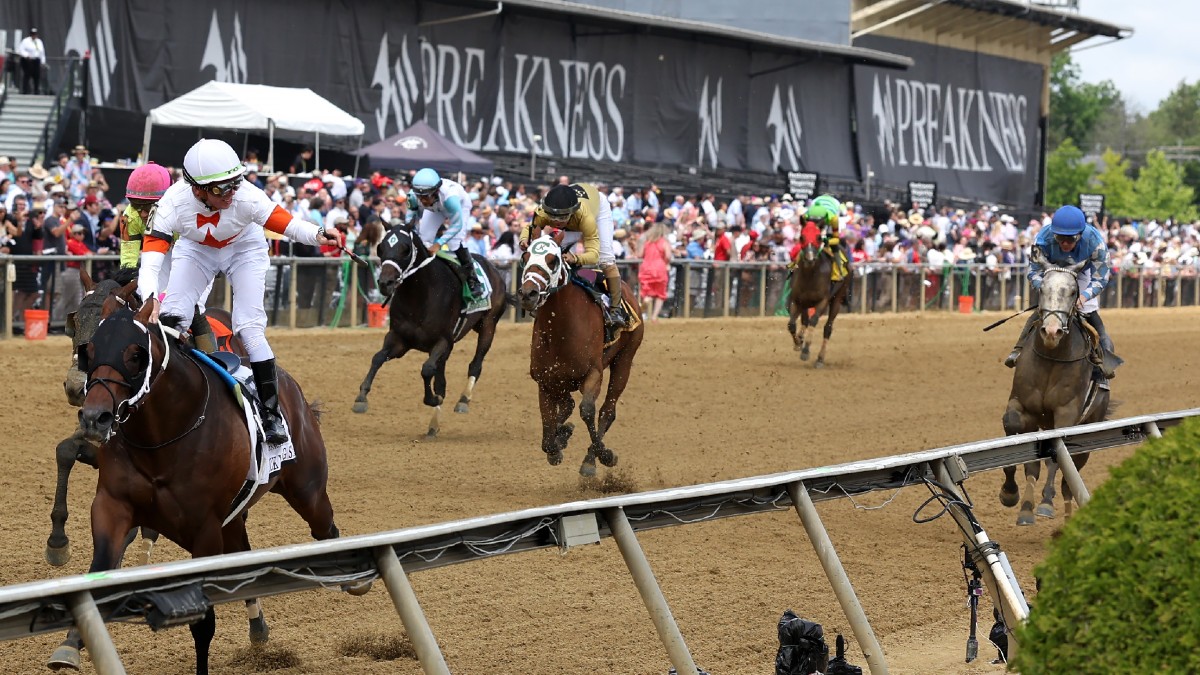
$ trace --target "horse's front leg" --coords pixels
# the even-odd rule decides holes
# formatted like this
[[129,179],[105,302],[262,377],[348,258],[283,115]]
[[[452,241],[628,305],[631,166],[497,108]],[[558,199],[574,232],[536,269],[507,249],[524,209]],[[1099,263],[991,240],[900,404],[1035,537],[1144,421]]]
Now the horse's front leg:
[[547,456],[548,464],[557,465],[562,462],[564,450],[573,432],[573,426],[566,422],[574,407],[574,400],[569,391],[553,389],[546,385],[539,384],[539,406],[543,429],[542,438],[542,450]]
[[483,361],[491,347],[494,339],[499,316],[493,317],[489,315],[482,319],[478,328],[478,335],[475,353],[468,367],[468,379],[466,387],[454,409],[456,413],[464,414],[468,412],[473,390],[481,374]]
[[360,386],[360,390],[352,409],[356,413],[365,413],[368,409],[367,397],[377,372],[386,361],[401,358],[409,350],[394,333],[390,332],[385,336],[383,348],[374,355],[368,372]]
[[[102,487],[98,489],[91,508],[91,527],[93,542],[93,555],[89,574],[115,569],[119,567],[125,546],[125,537],[132,527],[132,513],[127,503],[114,498]],[[47,665],[55,671],[66,667],[78,671],[80,664],[80,649],[84,646],[82,636],[78,628],[73,626],[69,631],[65,640],[53,653]]]
[[[1036,430],[1036,423],[1026,412],[1023,406],[1017,398],[1011,398],[1002,419],[1003,427],[1006,435],[1014,435]],[[1016,466],[1003,467],[1005,478],[1000,493],[999,498],[1002,505],[1008,507],[1016,506],[1020,500],[1019,488],[1015,480]]]
[[436,437],[440,428],[440,421],[441,405],[444,400],[446,388],[445,365],[453,347],[453,343],[449,339],[444,339],[435,345],[421,369],[421,373],[424,383],[424,404],[433,408],[432,416],[430,420],[426,437],[431,439]]
[[[1046,460],[1047,476],[1042,488],[1042,499],[1036,510],[1036,515],[1045,518],[1054,518],[1055,512],[1053,501],[1056,494],[1055,480],[1059,467],[1057,462],[1052,459]],[[1069,500],[1065,491],[1064,498]]]
[[825,364],[825,356],[828,343],[832,334],[834,321],[839,313],[841,305],[840,300],[836,299],[829,304],[829,316],[825,324],[823,331],[823,341],[816,360],[814,364],[814,368],[823,368]]
[[90,444],[85,441],[77,429],[73,435],[57,444],[55,453],[57,469],[56,488],[51,515],[52,531],[47,540],[44,556],[47,562],[56,567],[65,565],[70,559],[69,538],[65,531],[65,524],[68,518],[67,495],[70,474],[80,453],[91,449]]
[[800,351],[802,346],[802,335],[797,333],[797,318],[801,315],[802,311],[798,303],[793,300],[789,300],[788,306],[789,310],[789,318],[787,326],[788,331],[793,343],[795,351]]

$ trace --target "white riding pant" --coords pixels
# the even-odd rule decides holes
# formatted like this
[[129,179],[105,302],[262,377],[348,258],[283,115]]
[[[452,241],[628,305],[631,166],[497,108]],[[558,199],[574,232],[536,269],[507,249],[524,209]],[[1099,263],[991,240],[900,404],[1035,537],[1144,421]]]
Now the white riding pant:
[[[159,272],[158,285],[158,289],[163,289],[160,295],[160,303],[165,295],[165,291],[168,287],[172,265],[172,260],[174,247],[167,252]],[[199,297],[196,307],[202,312],[206,308],[208,299],[210,295],[216,279],[209,281],[207,286]]]
[[[418,226],[418,233],[422,242],[427,246],[432,246],[438,236],[438,232],[446,219],[444,215],[426,209],[423,213]],[[446,247],[449,251],[455,251],[462,245],[468,230],[464,224],[463,229],[447,242]]]
[[[602,196],[600,200],[600,210],[597,216],[597,226],[599,238],[599,252],[598,267],[606,267],[615,264],[615,256],[613,250],[614,225],[610,206],[606,198]],[[575,231],[565,231],[561,249],[567,251],[582,239],[582,233]]]
[[188,239],[179,239],[174,246],[173,272],[170,277],[161,313],[182,316],[184,326],[190,325],[202,292],[207,293],[217,272],[224,272],[232,288],[232,329],[242,340],[252,363],[274,358],[273,352],[265,337],[267,317],[264,307],[266,273],[270,265],[267,249],[261,237],[254,237],[252,232],[243,232],[243,236],[221,249],[210,247]]
[[[1100,308],[1100,298],[1098,294],[1084,303],[1081,312],[1089,314],[1096,311]],[[1078,287],[1081,294],[1086,287],[1091,283],[1091,270],[1084,270],[1077,276]]]

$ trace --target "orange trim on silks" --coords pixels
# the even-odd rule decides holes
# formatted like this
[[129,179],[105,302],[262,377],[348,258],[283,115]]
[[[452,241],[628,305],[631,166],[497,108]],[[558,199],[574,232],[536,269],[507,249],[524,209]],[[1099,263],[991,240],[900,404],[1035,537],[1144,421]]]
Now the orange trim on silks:
[[166,254],[168,252],[171,242],[164,239],[161,239],[155,236],[146,237],[142,244],[143,252],[154,252]]
[[216,341],[221,351],[232,351],[229,346],[229,340],[233,334],[232,330],[221,321],[212,317],[206,315],[206,318],[211,327]]
[[264,225],[264,229],[283,236],[287,226],[293,218],[291,214],[280,206],[276,205]]

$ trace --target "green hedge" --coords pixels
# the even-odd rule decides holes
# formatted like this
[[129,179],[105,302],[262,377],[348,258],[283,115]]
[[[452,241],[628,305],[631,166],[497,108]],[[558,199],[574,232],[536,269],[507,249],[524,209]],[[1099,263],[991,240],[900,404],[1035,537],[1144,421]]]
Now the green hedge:
[[1111,478],[1096,490],[1090,503],[1073,517],[1050,545],[1047,559],[1034,570],[1043,588],[1037,596],[1028,622],[1017,630],[1019,649],[1013,668],[1023,675],[1158,673],[1200,673],[1200,420],[1190,419],[1160,438],[1146,442],[1131,458],[1113,470]]

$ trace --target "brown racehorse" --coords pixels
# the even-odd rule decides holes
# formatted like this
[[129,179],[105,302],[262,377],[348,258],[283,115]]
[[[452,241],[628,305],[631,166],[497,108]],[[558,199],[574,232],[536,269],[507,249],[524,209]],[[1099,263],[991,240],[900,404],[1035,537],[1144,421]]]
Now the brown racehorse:
[[[248,473],[252,440],[239,406],[221,376],[201,363],[161,326],[148,323],[151,304],[137,312],[122,307],[106,317],[79,355],[79,367],[88,376],[79,423],[87,439],[100,444],[98,485],[91,509],[93,556],[90,573],[114,569],[120,563],[126,532],[138,525],[152,527],[197,557],[249,550],[245,512],[222,525]],[[308,524],[314,539],[329,539],[339,536],[326,490],[327,472],[326,454],[316,411],[307,403],[298,384],[280,368],[279,373],[280,404],[290,428],[297,457],[267,484],[258,486],[247,508],[269,490],[279,493]],[[201,620],[191,625],[196,651],[196,673],[208,673],[208,649],[215,631],[215,616],[211,607]],[[74,628],[52,658],[51,667],[78,667],[82,639]],[[265,642],[268,630],[257,601],[249,601],[251,641]],[[109,297],[105,313],[118,303]]]
[[[574,407],[573,391],[581,391],[580,414],[590,434],[591,442],[579,472],[585,476],[595,475],[597,459],[606,466],[615,466],[618,456],[604,444],[604,437],[616,417],[616,405],[628,382],[634,357],[643,339],[644,323],[632,330],[620,333],[613,344],[604,347],[605,332],[602,312],[587,292],[570,280],[570,274],[562,259],[560,232],[557,240],[546,233],[532,242],[523,257],[524,270],[518,295],[526,311],[536,311],[531,347],[530,375],[538,385],[540,410],[543,428],[542,447],[551,466],[560,463],[574,426],[566,422]],[[609,372],[608,389],[597,419],[597,405],[606,368]],[[623,284],[623,297],[637,308],[636,297],[628,286]]]
[[[1075,310],[1079,292],[1077,274],[1088,261],[1083,261],[1072,267],[1046,266],[1039,302],[1040,326],[1028,335],[1016,365],[1009,401],[1002,420],[1006,435],[1010,435],[1104,421],[1110,409],[1110,391],[1093,385],[1093,366],[1088,357],[1090,348]],[[1029,462],[1024,465],[1026,487],[1023,499],[1019,497],[1014,467],[1004,467],[1005,480],[1000,493],[1001,504],[1011,507],[1021,501],[1017,525],[1035,524],[1034,494],[1040,475],[1041,462]],[[1048,474],[1036,515],[1053,518],[1054,478],[1058,463],[1047,459]],[[1066,515],[1071,515],[1073,495],[1065,478],[1061,482]],[[1090,456],[1085,453],[1071,456],[1076,468],[1081,470]]]
[[[824,368],[826,350],[833,328],[833,324],[841,309],[849,288],[849,276],[835,283],[831,281],[833,261],[829,255],[822,252],[819,228],[810,221],[803,229],[801,234],[802,248],[795,268],[791,274],[788,301],[789,313],[788,330],[793,339],[795,350],[800,351],[801,360],[807,360],[810,353],[811,339],[806,336],[809,328],[815,329],[828,308],[828,315],[823,334],[823,342],[813,367]],[[801,331],[796,333],[797,318],[801,320]]]
[[[65,323],[66,333],[72,340],[72,361],[64,381],[64,389],[70,404],[77,407],[82,405],[85,375],[79,371],[76,361],[79,347],[89,342],[101,320],[102,307],[110,295],[119,294],[128,302],[136,302],[136,293],[127,291],[121,287],[136,279],[137,272],[135,268],[120,270],[114,278],[96,282],[81,268],[80,275],[85,294],[77,310],[67,315]],[[67,495],[70,474],[77,461],[96,468],[95,445],[85,440],[82,430],[77,427],[75,432],[57,445],[55,454],[57,469],[55,496],[51,514],[52,531],[47,540],[45,558],[51,565],[61,566],[70,561],[70,542],[64,527],[68,518]],[[232,324],[230,314],[223,309],[209,308],[205,311],[217,334],[219,348],[246,357],[246,352],[239,337],[233,334],[222,336]],[[159,534],[148,528],[141,528],[143,539],[142,564],[147,564]],[[136,533],[131,531],[127,545]]]

